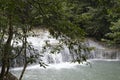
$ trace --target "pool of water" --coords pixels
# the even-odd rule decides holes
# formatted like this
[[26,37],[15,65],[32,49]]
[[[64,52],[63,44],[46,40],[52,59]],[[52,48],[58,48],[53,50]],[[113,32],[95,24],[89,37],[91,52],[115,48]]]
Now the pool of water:
[[[24,76],[23,80],[120,80],[120,61],[106,61],[96,60],[98,61],[94,60],[96,61],[90,61],[91,65],[92,66],[88,65],[84,65],[86,64],[81,65],[72,63],[73,64],[67,64],[63,66],[57,65],[52,66],[52,65],[46,69],[40,68],[37,66],[32,66],[27,69]],[[21,70],[19,69],[15,69],[17,70],[12,70],[13,73],[18,76]]]

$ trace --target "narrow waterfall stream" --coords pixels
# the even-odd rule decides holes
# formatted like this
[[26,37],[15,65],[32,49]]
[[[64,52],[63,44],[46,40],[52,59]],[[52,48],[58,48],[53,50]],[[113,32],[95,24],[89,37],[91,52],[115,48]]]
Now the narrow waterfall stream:
[[96,48],[95,49],[91,51],[90,56],[89,54],[90,59],[98,59],[111,60],[109,59],[114,60],[119,60],[120,58],[120,50],[116,49],[113,49],[105,47],[101,44],[100,43],[95,41],[91,39],[88,39],[87,42],[88,46],[92,47]]
[[[71,61],[72,59],[68,49],[64,45],[64,49],[59,52],[61,53],[57,54],[48,54],[49,52],[49,50],[44,54],[43,61],[49,65],[46,69],[40,67],[40,65],[33,65],[28,67],[25,73],[23,80],[120,80],[120,75],[119,77],[120,71],[120,52],[117,50],[112,50],[107,48],[103,46],[91,39],[88,39],[86,43],[87,45],[91,47],[95,47],[95,49],[90,52],[89,57],[90,60],[87,61],[89,61],[91,65],[87,65],[86,63],[81,64],[75,63],[71,63]],[[55,45],[56,43],[57,45],[58,41],[50,36],[48,32],[49,31],[45,31],[37,34],[39,34],[39,36],[35,37],[29,37],[28,40],[30,42],[33,44],[34,48],[38,49],[39,53],[42,49],[42,45],[43,47],[45,45],[45,41],[49,41],[50,43]],[[19,67],[17,68],[11,69],[12,73],[19,77],[19,75],[22,69],[23,68]]]

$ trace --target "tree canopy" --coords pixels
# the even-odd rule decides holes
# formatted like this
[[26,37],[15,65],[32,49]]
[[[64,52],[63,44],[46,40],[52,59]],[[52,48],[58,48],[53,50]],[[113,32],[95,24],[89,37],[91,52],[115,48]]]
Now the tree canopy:
[[[33,55],[27,56],[27,49],[32,49],[31,45],[27,42],[28,33],[30,32],[32,28],[37,27],[47,28],[50,32],[55,38],[61,37],[62,39],[69,40],[65,43],[71,42],[69,43],[77,43],[82,40],[85,34],[85,32],[79,27],[70,21],[68,17],[70,16],[68,15],[72,15],[71,13],[67,11],[69,8],[67,4],[69,2],[66,0],[43,0],[0,0],[0,42],[1,40],[0,47],[0,51],[1,49],[0,55],[1,55],[0,59],[2,67],[1,70],[0,79],[3,80],[5,79],[5,77],[9,72],[11,61],[21,54],[24,56],[24,67],[19,79],[20,80],[21,80],[26,68],[29,63],[32,63],[36,61],[33,59],[37,58],[37,54]],[[18,43],[21,42],[22,42],[22,47],[19,47]],[[41,61],[40,63],[44,68],[44,63],[43,65]]]
[[[22,53],[24,57],[24,67],[21,75],[19,79],[20,80],[21,80],[24,72],[26,68],[29,63],[33,63],[38,56],[39,54],[27,56],[26,54],[27,54],[26,50],[31,48],[34,52],[34,49],[31,44],[28,43],[27,39],[31,30],[37,27],[38,28],[44,28],[48,29],[51,35],[56,38],[61,38],[62,41],[68,46],[71,51],[71,53],[76,51],[73,50],[73,46],[78,45],[77,49],[79,52],[77,53],[80,57],[74,60],[78,62],[85,61],[86,61],[86,57],[85,56],[81,56],[81,52],[80,54],[81,49],[88,50],[82,43],[83,42],[85,37],[93,37],[99,40],[101,40],[101,38],[109,39],[109,43],[114,43],[119,46],[120,42],[120,0],[0,0],[0,51],[0,59],[1,65],[2,67],[0,76],[0,80],[4,80],[4,77],[8,74],[10,66],[11,60],[15,59],[18,56]],[[21,47],[17,44],[21,41],[22,45]],[[42,64],[42,62],[39,63],[43,65],[41,66],[45,66],[45,64]]]

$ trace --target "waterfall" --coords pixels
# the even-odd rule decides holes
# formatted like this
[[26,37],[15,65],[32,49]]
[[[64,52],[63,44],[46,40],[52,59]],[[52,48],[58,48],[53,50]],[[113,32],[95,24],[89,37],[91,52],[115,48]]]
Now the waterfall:
[[[70,54],[69,50],[64,44],[63,47],[59,52],[60,53],[53,53],[55,54],[50,53],[50,49],[47,49],[45,53],[44,54],[41,52],[43,48],[43,46],[47,45],[46,44],[46,40],[47,41],[54,46],[55,45],[57,45],[59,41],[51,36],[47,30],[44,31],[40,30],[41,31],[36,31],[37,34],[35,35],[39,35],[34,37],[30,36],[29,36],[27,40],[28,40],[28,42],[32,43],[33,47],[38,50],[38,52],[42,55],[44,56],[40,58],[47,64],[55,64],[60,63],[71,62],[73,60],[72,55],[73,54]],[[94,47],[94,48],[88,55],[88,52],[87,52],[89,60],[90,59],[120,59],[120,54],[119,50],[114,49],[110,49],[106,47],[105,47],[98,42],[92,39],[87,39],[85,43],[83,43],[89,47]],[[15,66],[17,65],[18,66],[22,65],[22,61],[19,59],[22,57],[19,57],[18,60],[13,60],[15,61],[11,64]],[[84,50],[83,53],[84,54],[85,54]]]
[[[71,54],[69,53],[69,49],[65,46],[63,46],[63,50],[62,48],[58,54],[57,52],[53,54],[51,52],[50,54],[50,49],[47,49],[43,55],[42,59],[45,63],[50,64],[55,64],[59,63],[70,62],[71,60]],[[39,54],[42,54],[43,45],[44,47],[46,45],[46,41],[47,41],[51,44],[53,45],[51,46],[57,45],[59,41],[54,38],[51,36],[50,36],[48,31],[44,31],[46,32],[42,33],[42,35],[35,37],[28,37],[28,41],[31,43],[33,43],[31,44],[35,47],[33,48],[39,49],[37,50],[41,53]]]
[[[120,54],[119,50],[115,49],[111,49],[104,46],[98,42],[92,39],[87,39],[85,43],[85,45],[87,45],[89,47],[93,47],[95,48],[91,51],[90,52],[88,55],[89,59],[120,59]],[[59,53],[58,55],[58,53],[52,54],[48,54],[50,53],[49,50],[44,54],[43,60],[47,63],[59,63],[68,62],[72,61],[72,57],[70,53],[69,54],[69,50],[65,45],[63,48]],[[32,42],[34,46],[41,50],[43,45],[45,45],[45,41],[47,41],[47,40],[52,44],[57,44],[58,42],[58,40],[57,40],[51,36],[50,36],[48,31],[44,32],[46,33],[42,33],[42,35],[38,37],[34,37],[28,38],[28,41]]]
[[89,40],[88,38],[87,43],[89,47],[93,47],[96,49],[94,49],[90,52],[89,57],[91,59],[120,59],[120,51],[116,49],[114,49],[108,48],[104,46],[98,42],[94,40],[90,39]]

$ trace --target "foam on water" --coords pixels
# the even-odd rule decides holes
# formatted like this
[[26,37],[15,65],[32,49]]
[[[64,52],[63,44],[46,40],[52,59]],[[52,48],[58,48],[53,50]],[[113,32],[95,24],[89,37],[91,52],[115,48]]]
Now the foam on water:
[[[34,65],[28,66],[26,70],[30,70],[39,69],[53,69],[57,70],[66,69],[76,68],[76,66],[87,66],[91,67],[93,63],[93,61],[120,61],[118,58],[118,60],[116,59],[111,59],[113,60],[109,59],[90,59],[86,62],[84,62],[80,64],[76,62],[77,63],[64,62],[65,63],[51,64],[47,64],[49,65],[45,67],[47,68],[40,67],[40,65],[36,64],[38,65]],[[20,71],[24,68],[22,67],[18,67],[11,69],[11,71]]]
[[91,62],[92,61],[120,61],[120,59],[91,59],[87,60]]
[[[86,66],[86,64],[88,63],[84,62],[80,64],[76,62],[77,63],[64,62],[66,63],[53,64],[47,64],[49,65],[45,67],[47,68],[40,67],[40,65],[36,65],[28,66],[26,70],[37,69],[54,69],[58,70],[63,69],[68,69],[75,68],[77,66]],[[16,68],[10,70],[18,71],[23,69],[23,67],[20,67]]]

